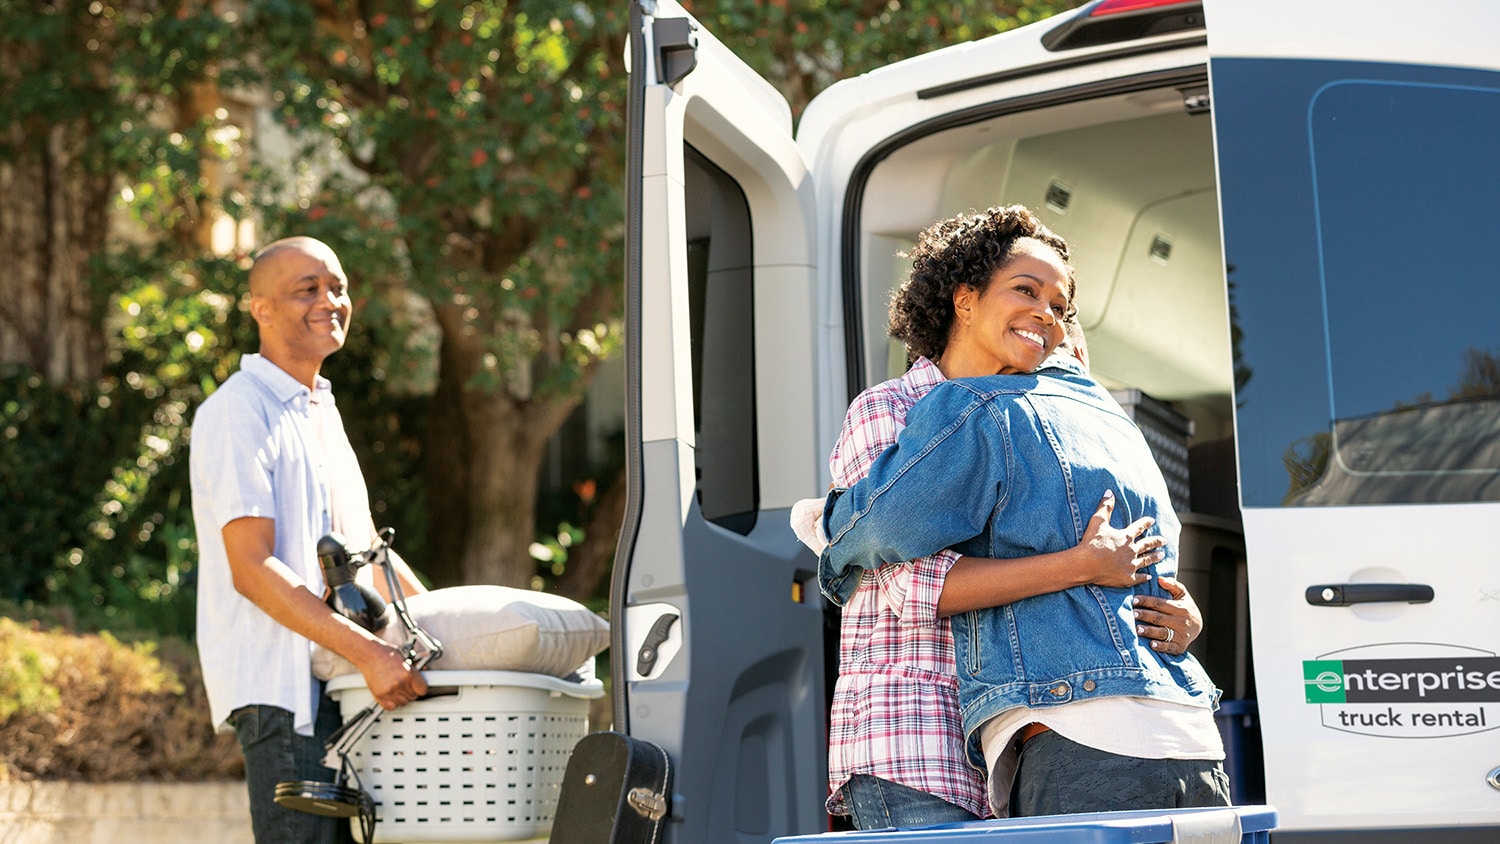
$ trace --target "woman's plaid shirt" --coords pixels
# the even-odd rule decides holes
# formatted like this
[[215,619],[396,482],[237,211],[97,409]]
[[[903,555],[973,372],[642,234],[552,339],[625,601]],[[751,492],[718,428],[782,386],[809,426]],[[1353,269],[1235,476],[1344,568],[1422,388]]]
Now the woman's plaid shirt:
[[[829,755],[830,795],[826,807],[831,814],[848,814],[840,789],[853,774],[869,774],[939,796],[984,818],[989,812],[983,774],[967,764],[958,705],[954,648],[948,620],[937,616],[937,603],[947,572],[960,555],[948,550],[930,556],[865,572],[855,593],[843,609],[840,642],[840,667],[830,717]],[[829,461],[834,483],[845,488],[865,477],[876,457],[895,442],[911,407],[945,377],[931,361],[919,357],[905,375],[869,388],[857,397],[847,413],[843,431]]]

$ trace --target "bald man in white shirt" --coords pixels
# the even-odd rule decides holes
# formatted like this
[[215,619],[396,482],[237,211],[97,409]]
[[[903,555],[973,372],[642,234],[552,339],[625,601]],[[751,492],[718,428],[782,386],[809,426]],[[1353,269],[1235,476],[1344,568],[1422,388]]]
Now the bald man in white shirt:
[[[344,346],[352,314],[347,278],[333,249],[311,237],[292,237],[269,244],[256,255],[249,274],[250,310],[259,330],[260,354],[242,356],[240,367],[198,409],[192,426],[190,459],[193,506],[200,553],[197,616],[198,645],[213,722],[222,730],[234,729],[244,750],[254,834],[259,844],[352,840],[348,822],[287,809],[273,803],[275,785],[282,781],[333,780],[336,773],[321,766],[325,742],[340,724],[338,711],[311,672],[310,650],[314,641],[357,665],[376,700],[388,711],[415,699],[427,690],[421,674],[408,668],[399,650],[332,611],[323,598],[326,588],[316,553],[317,539],[337,530],[354,549],[368,548],[375,536],[366,486],[334,403],[330,383],[319,374],[322,361]],[[398,562],[398,578],[408,594],[425,591],[410,570]],[[386,585],[366,567],[359,573],[383,593]]]

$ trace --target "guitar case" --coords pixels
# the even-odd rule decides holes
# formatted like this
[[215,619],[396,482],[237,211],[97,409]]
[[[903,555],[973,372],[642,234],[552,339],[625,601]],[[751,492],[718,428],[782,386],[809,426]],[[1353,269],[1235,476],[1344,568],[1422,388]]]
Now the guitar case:
[[618,732],[608,731],[588,734],[576,744],[565,771],[550,837],[549,844],[658,844],[669,815],[671,795],[671,760],[660,746]]

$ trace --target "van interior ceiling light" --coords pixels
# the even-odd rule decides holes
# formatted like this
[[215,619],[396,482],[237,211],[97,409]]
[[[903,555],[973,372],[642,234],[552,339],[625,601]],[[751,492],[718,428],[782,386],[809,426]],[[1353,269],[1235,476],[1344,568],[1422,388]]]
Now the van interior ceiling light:
[[[392,564],[394,528],[384,528],[371,549],[363,552],[349,552],[344,537],[333,532],[317,542],[317,552],[330,592],[328,600],[334,611],[374,633],[384,629],[392,622],[393,613],[405,629],[405,640],[401,647],[406,666],[419,670],[443,654],[442,644],[417,626],[405,608],[405,597]],[[384,711],[374,700],[333,734],[325,745],[324,767],[339,771],[334,782],[294,781],[277,783],[274,799],[280,806],[316,815],[359,819],[363,843],[373,841],[376,801],[362,787],[348,755]],[[375,591],[354,581],[359,567],[377,564],[383,571],[391,601],[389,605]]]

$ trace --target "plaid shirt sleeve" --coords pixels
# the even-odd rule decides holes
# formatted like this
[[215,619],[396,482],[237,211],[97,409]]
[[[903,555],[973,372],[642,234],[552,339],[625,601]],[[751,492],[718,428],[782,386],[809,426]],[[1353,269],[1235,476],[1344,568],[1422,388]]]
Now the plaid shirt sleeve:
[[[836,485],[847,487],[864,478],[879,455],[896,442],[907,413],[919,398],[901,378],[875,386],[861,393],[850,406],[840,438],[830,457],[830,469]],[[948,549],[935,554],[898,564],[881,566],[872,573],[878,586],[903,625],[932,625],[938,623],[937,604],[948,572],[961,555]]]

